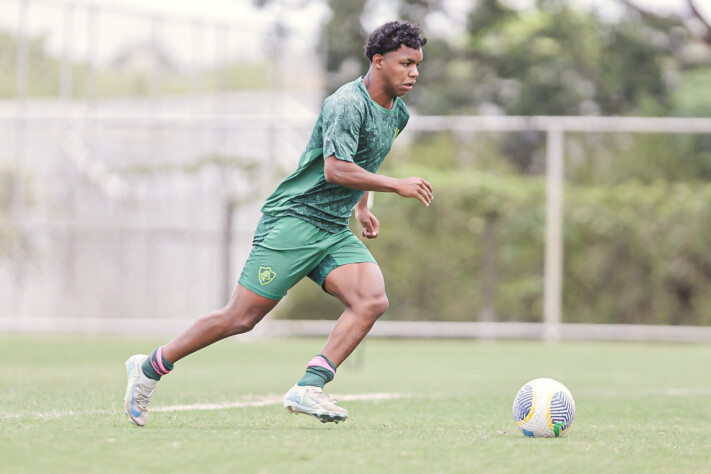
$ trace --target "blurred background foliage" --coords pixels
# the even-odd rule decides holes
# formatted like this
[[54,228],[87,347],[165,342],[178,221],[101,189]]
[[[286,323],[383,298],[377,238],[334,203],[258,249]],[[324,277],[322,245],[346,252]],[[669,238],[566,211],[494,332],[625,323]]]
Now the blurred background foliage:
[[[564,0],[539,0],[534,8],[519,11],[499,0],[479,0],[468,14],[466,33],[456,40],[429,37],[417,87],[407,98],[408,106],[424,114],[707,116],[711,106],[711,50],[706,31],[695,35],[682,15],[656,16],[628,2],[619,17],[605,17]],[[385,318],[407,320],[463,320],[536,321],[542,320],[545,217],[545,134],[532,131],[528,133],[487,134],[423,133],[412,136],[407,146],[394,149],[381,172],[398,176],[420,175],[432,181],[436,191],[432,207],[425,209],[417,202],[385,194],[376,196],[374,211],[381,222],[382,236],[368,244],[383,269],[391,305]],[[711,298],[706,290],[711,283],[711,239],[706,229],[711,225],[711,136],[650,134],[567,134],[564,233],[564,322],[709,325],[711,321]],[[331,91],[344,83],[356,62],[361,73],[369,66],[362,53],[364,3],[329,0],[333,15],[322,31]],[[294,290],[286,317],[331,318],[342,310],[337,300],[317,297],[321,290],[304,281]],[[427,17],[443,7],[439,0],[398,0],[399,17],[426,25]]]
[[[386,171],[398,176],[426,175],[437,191],[432,205],[425,210],[419,202],[388,194],[377,195],[374,212],[381,222],[381,237],[367,243],[383,270],[391,305],[384,318],[407,320],[485,320],[484,311],[491,309],[498,321],[538,321],[542,320],[545,217],[545,183],[542,177],[507,176],[474,170],[434,170],[430,168],[394,166]],[[711,259],[707,250],[711,245],[711,183],[673,182],[659,179],[647,184],[633,179],[614,185],[567,185],[565,190],[564,233],[564,322],[707,325],[711,323],[711,297],[706,290],[711,282]],[[310,282],[302,282],[293,292],[287,316],[308,319],[331,318],[341,310],[337,300],[317,297],[320,290]],[[496,263],[487,269],[485,247]],[[487,232],[493,233],[494,246],[486,246]]]

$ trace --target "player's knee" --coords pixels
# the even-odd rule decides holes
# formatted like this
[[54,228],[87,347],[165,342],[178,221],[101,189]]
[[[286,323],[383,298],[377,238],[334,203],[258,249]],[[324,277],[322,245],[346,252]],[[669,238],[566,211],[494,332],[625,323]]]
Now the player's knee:
[[379,298],[375,308],[377,313],[378,318],[379,317],[384,314],[387,310],[389,306],[389,301],[387,296],[384,292]]
[[374,295],[364,299],[362,309],[363,313],[375,320],[385,313],[389,306],[389,301],[386,294],[384,292],[377,295]]
[[233,321],[229,329],[230,335],[234,335],[241,334],[251,331],[255,326],[257,324],[252,322],[248,320],[239,319],[241,320]]
[[242,334],[251,331],[256,326],[260,319],[250,317],[244,314],[243,316],[233,321],[230,332],[233,334]]
[[256,325],[256,321],[247,320],[243,320],[238,324],[234,327],[232,333],[235,334],[242,334],[253,330]]
[[224,309],[224,317],[225,329],[228,335],[235,335],[245,333],[251,331],[262,318],[250,312],[241,312],[231,311],[228,309]]

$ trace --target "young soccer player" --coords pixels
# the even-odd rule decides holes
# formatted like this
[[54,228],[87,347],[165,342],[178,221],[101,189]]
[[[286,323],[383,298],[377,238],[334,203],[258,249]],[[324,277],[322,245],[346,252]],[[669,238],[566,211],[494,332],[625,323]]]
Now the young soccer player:
[[345,308],[320,353],[307,363],[305,374],[284,396],[283,405],[289,412],[310,414],[323,422],[339,422],[348,418],[348,412],[322,390],[324,385],[333,379],[337,369],[358,345],[388,306],[382,274],[375,260],[362,242],[347,227],[353,208],[364,238],[372,239],[380,235],[379,221],[367,207],[368,192],[393,192],[404,197],[415,198],[428,207],[433,197],[433,187],[419,176],[400,179],[375,174],[391,147],[394,140],[407,124],[409,114],[401,98],[412,89],[418,76],[418,66],[423,58],[422,48],[427,42],[416,25],[405,22],[391,22],[381,26],[370,35],[365,46],[365,55],[371,60],[367,75],[344,85],[326,99],[296,171],[282,182],[262,207],[263,215],[257,226],[251,251],[230,301],[224,308],[203,316],[166,345],[156,349],[149,355],[135,354],[126,361],[128,381],[125,397],[125,409],[132,422],[139,426],[146,425],[150,400],[161,377],[167,375],[178,360],[224,338],[249,331],[286,295],[288,289],[307,276],[344,304]]

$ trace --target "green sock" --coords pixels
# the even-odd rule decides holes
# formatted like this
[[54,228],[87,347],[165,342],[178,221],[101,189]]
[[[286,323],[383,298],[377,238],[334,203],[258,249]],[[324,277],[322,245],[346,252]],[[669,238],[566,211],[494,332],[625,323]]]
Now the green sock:
[[305,374],[296,384],[300,386],[314,386],[323,388],[325,384],[333,380],[336,370],[336,366],[322,354],[318,354],[307,364],[307,368]]
[[160,380],[162,375],[167,375],[174,367],[174,365],[165,359],[162,353],[163,347],[161,346],[153,351],[147,359],[143,363],[141,368],[146,377],[155,380]]

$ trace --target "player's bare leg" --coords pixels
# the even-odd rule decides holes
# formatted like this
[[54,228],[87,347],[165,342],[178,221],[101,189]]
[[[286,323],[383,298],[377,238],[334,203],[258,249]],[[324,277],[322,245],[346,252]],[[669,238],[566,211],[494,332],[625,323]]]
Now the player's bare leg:
[[324,283],[324,289],[330,294],[336,297],[344,304],[346,308],[338,320],[321,352],[338,367],[353,351],[367,334],[377,320],[387,309],[389,304],[385,291],[385,285],[382,273],[378,265],[374,263],[358,263],[341,266],[335,269],[328,275]]
[[[383,276],[376,263],[357,263],[342,266],[335,269],[328,275],[324,283],[324,289],[344,303],[346,308],[334,327],[321,353],[309,363],[309,368],[314,367],[332,378],[336,368],[349,356],[371,329],[375,322],[386,310],[388,306]],[[297,384],[285,395],[283,404],[286,409],[294,413],[305,413],[314,416],[323,422],[332,421],[337,423],[348,418],[348,412],[337,404],[336,400],[324,393],[321,386],[301,385]]]
[[170,372],[175,362],[192,353],[227,337],[250,331],[279,301],[265,298],[238,284],[229,303],[222,309],[204,315],[166,345],[157,349],[150,355],[137,354],[125,361],[128,380],[125,398],[125,410],[132,422],[140,427],[146,424],[148,414],[147,409],[160,377]]
[[192,353],[225,338],[250,331],[276,306],[279,301],[266,298],[238,284],[229,302],[224,308],[205,315],[198,319],[188,328],[163,347],[163,355],[169,362],[174,363]]

